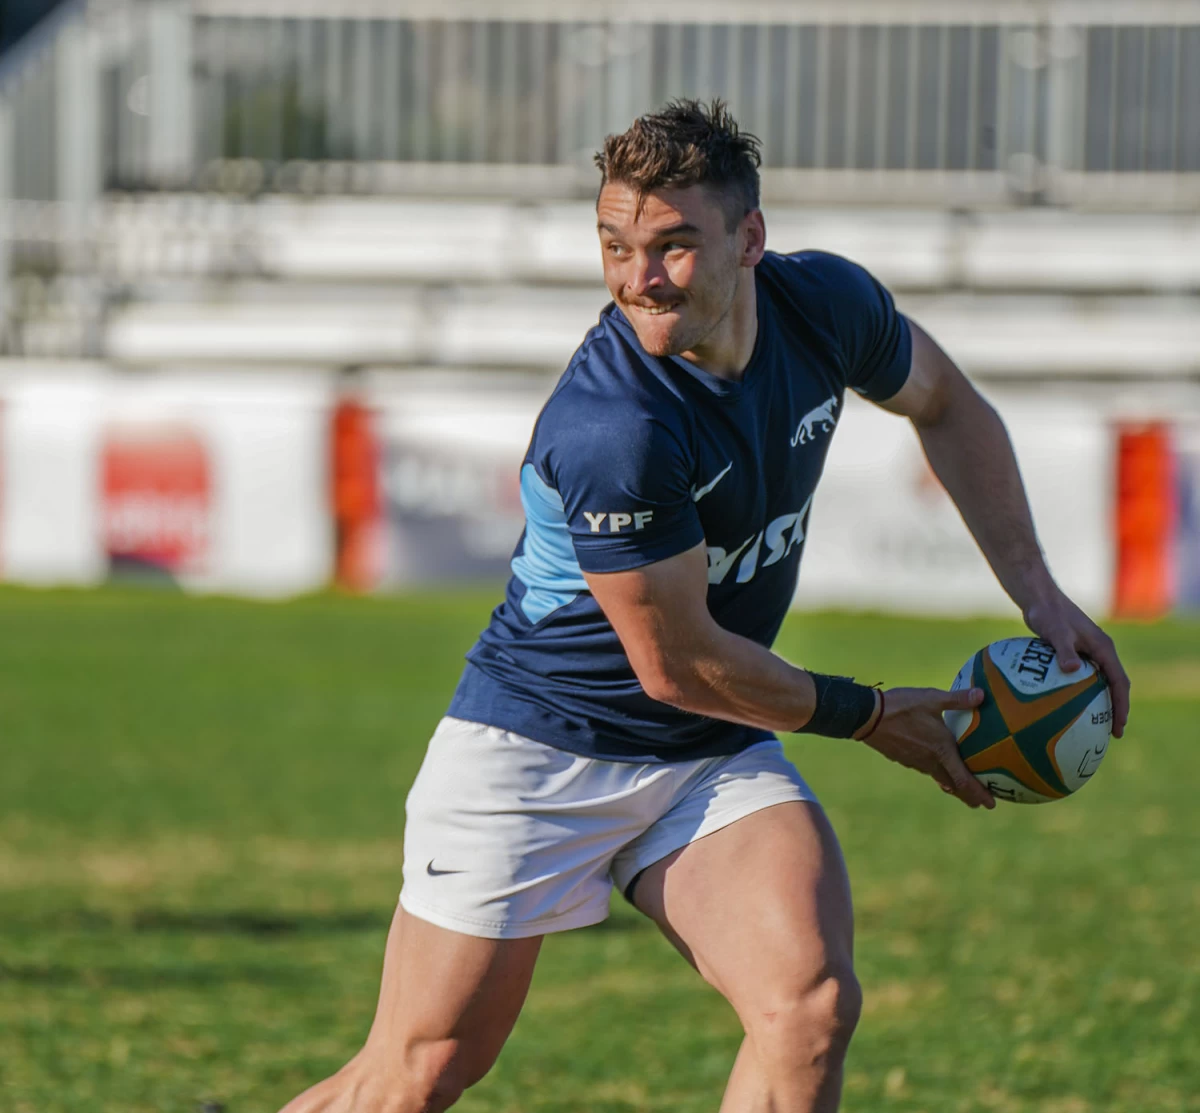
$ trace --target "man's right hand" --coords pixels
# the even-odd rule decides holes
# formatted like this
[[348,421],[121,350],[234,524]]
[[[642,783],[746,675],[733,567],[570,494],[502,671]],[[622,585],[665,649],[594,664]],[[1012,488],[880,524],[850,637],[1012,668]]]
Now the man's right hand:
[[946,792],[955,796],[971,807],[995,808],[995,798],[966,767],[959,754],[956,739],[943,720],[943,712],[950,710],[969,710],[983,703],[984,693],[979,689],[946,692],[935,689],[898,688],[885,691],[883,718],[873,727],[864,728],[870,735],[864,739],[866,744],[893,761],[933,777]]

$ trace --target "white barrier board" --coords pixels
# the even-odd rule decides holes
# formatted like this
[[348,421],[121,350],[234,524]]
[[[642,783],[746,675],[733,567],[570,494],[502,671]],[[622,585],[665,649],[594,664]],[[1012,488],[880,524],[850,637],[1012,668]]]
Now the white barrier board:
[[135,568],[198,590],[277,596],[318,589],[328,582],[332,562],[328,504],[327,431],[331,390],[327,377],[269,372],[123,375],[96,364],[55,365],[11,363],[0,372],[0,445],[3,467],[0,496],[0,568],[5,579],[40,584],[97,582],[113,571]]
[[[932,474],[910,423],[848,395],[850,400],[835,435],[813,508],[796,603],[805,608],[829,607],[939,613],[1013,614],[1013,609],[945,491]],[[1112,577],[1112,508],[1113,470],[1110,432],[1101,413],[1068,399],[1006,393],[990,399],[1006,422],[1020,465],[1043,550],[1060,585],[1085,609],[1101,614],[1108,608]]]
[[[331,377],[273,372],[122,375],[97,365],[34,365],[0,370],[0,568],[6,579],[35,583],[96,583],[123,560],[161,562],[187,588],[259,595],[285,595],[319,588],[330,580],[332,542],[328,498],[328,429],[334,386]],[[502,576],[523,524],[517,486],[520,459],[552,380],[440,374],[373,376],[370,397],[376,408],[389,538],[386,586]],[[805,606],[943,613],[1013,613],[951,502],[931,474],[909,423],[852,398],[838,427],[814,506],[796,603]],[[1112,573],[1113,466],[1109,425],[1104,413],[1074,397],[1011,392],[994,397],[1016,447],[1043,546],[1059,582],[1085,609],[1102,614],[1108,607]]]
[[78,364],[52,368],[14,369],[0,378],[0,573],[5,579],[33,584],[92,583],[105,577],[107,568],[99,538],[101,530],[96,468],[99,431],[98,415],[103,392],[101,371],[93,365]]

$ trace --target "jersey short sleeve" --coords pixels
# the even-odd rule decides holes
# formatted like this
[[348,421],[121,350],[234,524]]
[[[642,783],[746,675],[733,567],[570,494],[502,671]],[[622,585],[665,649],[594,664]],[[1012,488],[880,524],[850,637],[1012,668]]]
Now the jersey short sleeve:
[[541,425],[553,430],[542,448],[540,468],[562,501],[564,520],[581,570],[600,573],[630,570],[669,558],[701,543],[704,534],[691,494],[689,457],[680,433],[665,421],[635,405],[596,401],[569,407],[555,406]]
[[912,346],[908,322],[897,310],[890,292],[863,267],[839,256],[815,253],[829,298],[832,331],[838,345],[846,375],[846,386],[876,403],[891,398],[904,385],[910,371]]

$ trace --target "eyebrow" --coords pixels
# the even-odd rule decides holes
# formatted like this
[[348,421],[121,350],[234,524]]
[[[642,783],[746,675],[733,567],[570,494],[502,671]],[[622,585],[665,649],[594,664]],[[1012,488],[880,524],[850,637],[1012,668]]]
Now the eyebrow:
[[[658,230],[655,234],[655,238],[659,239],[668,236],[686,234],[702,234],[702,230],[697,226],[688,222],[681,222],[666,228]],[[598,222],[598,229],[617,237],[621,234],[619,228],[604,222]]]

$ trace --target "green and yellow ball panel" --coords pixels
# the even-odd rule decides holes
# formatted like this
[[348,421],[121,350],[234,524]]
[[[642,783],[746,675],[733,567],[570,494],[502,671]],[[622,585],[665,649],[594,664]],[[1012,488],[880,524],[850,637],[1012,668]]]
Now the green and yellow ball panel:
[[979,651],[962,667],[952,687],[955,691],[976,686],[986,693],[983,704],[972,711],[946,713],[947,724],[957,737],[961,754],[969,770],[999,798],[1022,803],[1039,803],[1060,799],[1078,790],[1092,776],[1106,752],[1112,721],[1110,692],[1102,674],[1088,661],[1076,673],[1063,673],[1049,644],[1035,638],[1014,638],[997,642]]

